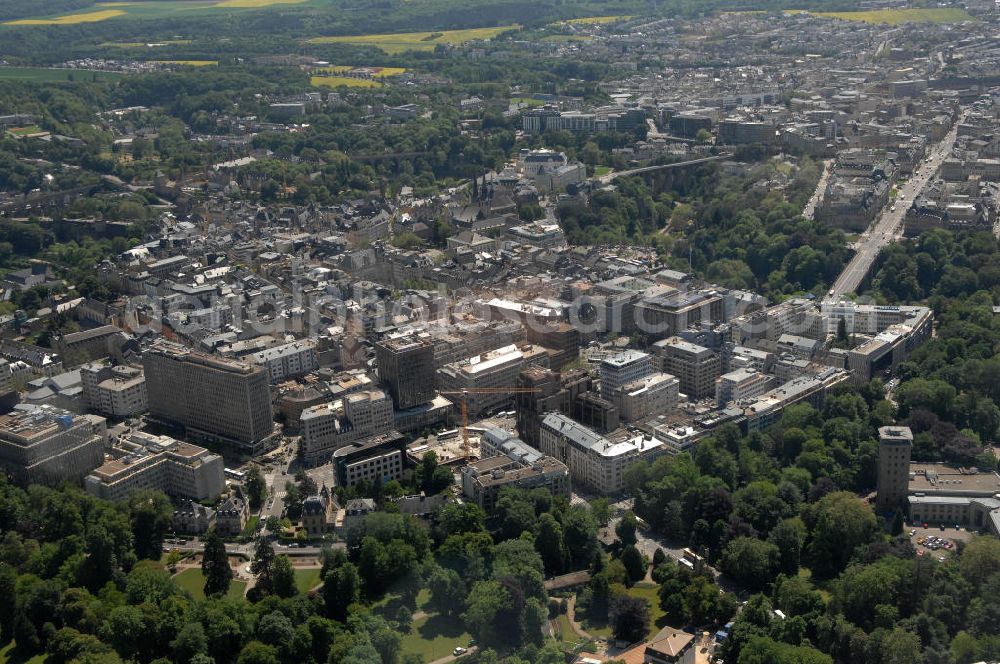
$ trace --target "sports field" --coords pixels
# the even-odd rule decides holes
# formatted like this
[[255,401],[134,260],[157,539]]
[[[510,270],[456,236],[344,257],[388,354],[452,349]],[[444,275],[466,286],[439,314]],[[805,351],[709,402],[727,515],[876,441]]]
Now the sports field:
[[438,32],[421,32],[318,37],[308,40],[308,43],[319,44],[341,43],[361,46],[366,45],[374,46],[389,54],[401,53],[409,50],[424,51],[431,51],[439,44],[459,45],[474,40],[489,40],[506,31],[521,29],[519,25],[442,31]]
[[312,76],[310,80],[312,86],[317,87],[327,87],[336,88],[341,86],[359,88],[376,88],[381,87],[381,83],[372,80],[338,76]]
[[[936,23],[941,24],[978,20],[963,9],[955,8],[900,8],[850,12],[809,12],[813,15],[844,20],[879,24],[898,25],[908,23]],[[785,13],[803,13],[802,10],[789,10]]]

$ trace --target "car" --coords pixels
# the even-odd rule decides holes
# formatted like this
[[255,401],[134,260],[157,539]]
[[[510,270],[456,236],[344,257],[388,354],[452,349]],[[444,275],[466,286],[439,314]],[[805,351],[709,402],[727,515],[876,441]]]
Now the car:
[[453,651],[453,656],[457,657],[462,655],[466,653],[468,649],[458,646],[460,647],[456,647]]
[[916,533],[916,530],[910,530],[908,534],[909,537],[913,537]]

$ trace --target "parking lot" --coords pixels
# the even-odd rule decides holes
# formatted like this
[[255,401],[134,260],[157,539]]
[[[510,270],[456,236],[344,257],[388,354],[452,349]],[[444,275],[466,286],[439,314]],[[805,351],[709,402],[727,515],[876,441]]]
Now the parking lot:
[[943,558],[947,560],[955,552],[955,541],[968,541],[973,534],[963,528],[958,529],[951,527],[941,528],[940,526],[924,528],[920,526],[911,526],[905,531],[908,533],[913,532],[911,540],[919,555],[929,555],[939,559]]

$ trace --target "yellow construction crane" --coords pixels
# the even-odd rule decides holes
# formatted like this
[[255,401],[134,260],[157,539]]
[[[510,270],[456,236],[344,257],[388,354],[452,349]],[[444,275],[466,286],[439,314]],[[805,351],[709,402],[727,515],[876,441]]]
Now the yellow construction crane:
[[539,388],[515,387],[497,387],[495,388],[469,388],[461,390],[445,391],[441,391],[440,394],[445,395],[461,396],[461,401],[460,408],[462,423],[462,432],[463,442],[462,444],[463,456],[467,461],[470,448],[469,444],[468,423],[468,401],[469,395],[488,394],[506,394],[537,393],[543,391]]

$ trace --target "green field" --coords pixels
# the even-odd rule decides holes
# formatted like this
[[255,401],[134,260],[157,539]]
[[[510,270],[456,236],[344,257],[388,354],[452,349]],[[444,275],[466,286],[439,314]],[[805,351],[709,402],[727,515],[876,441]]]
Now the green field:
[[565,23],[587,25],[595,25],[608,24],[625,21],[634,18],[632,15],[613,15],[611,16],[605,16],[585,17],[567,20]]
[[[194,599],[199,600],[204,599],[204,589],[205,581],[201,568],[191,568],[178,573],[173,578],[180,587],[190,592]],[[247,585],[244,581],[233,580],[226,596],[231,599],[242,599]]]
[[46,660],[47,656],[43,654],[36,655],[25,661],[14,655],[13,651],[15,644],[14,640],[10,642],[0,649],[0,664],[43,664]]
[[425,662],[431,662],[451,655],[456,646],[468,647],[472,635],[465,631],[460,620],[435,615],[431,615],[413,621],[410,632],[402,636],[401,649],[402,654],[416,654],[422,656]]
[[[906,23],[935,23],[942,24],[977,20],[963,9],[955,8],[903,8],[899,9],[890,9],[850,12],[809,12],[814,15],[831,18],[875,24],[899,25]],[[802,13],[802,10],[790,10],[786,13]]]
[[442,31],[438,32],[423,32],[317,37],[307,41],[312,44],[324,44],[339,43],[360,46],[374,46],[389,54],[396,54],[411,50],[422,51],[433,51],[438,44],[460,45],[473,40],[489,40],[506,31],[521,29],[519,25]]
[[[645,599],[649,603],[651,621],[647,638],[651,638],[668,623],[664,612],[660,607],[659,598],[659,588],[656,584],[644,583],[639,583],[626,590],[626,594],[633,597]],[[584,628],[592,637],[607,638],[611,636],[611,628],[607,625],[597,625],[590,623],[585,623]]]
[[321,570],[318,568],[311,568],[309,569],[295,569],[296,586],[301,593],[306,593],[320,584],[320,576]]
[[41,68],[43,67],[0,67],[0,80],[16,80],[36,82],[87,81],[110,81],[120,79],[124,74],[118,72]]

